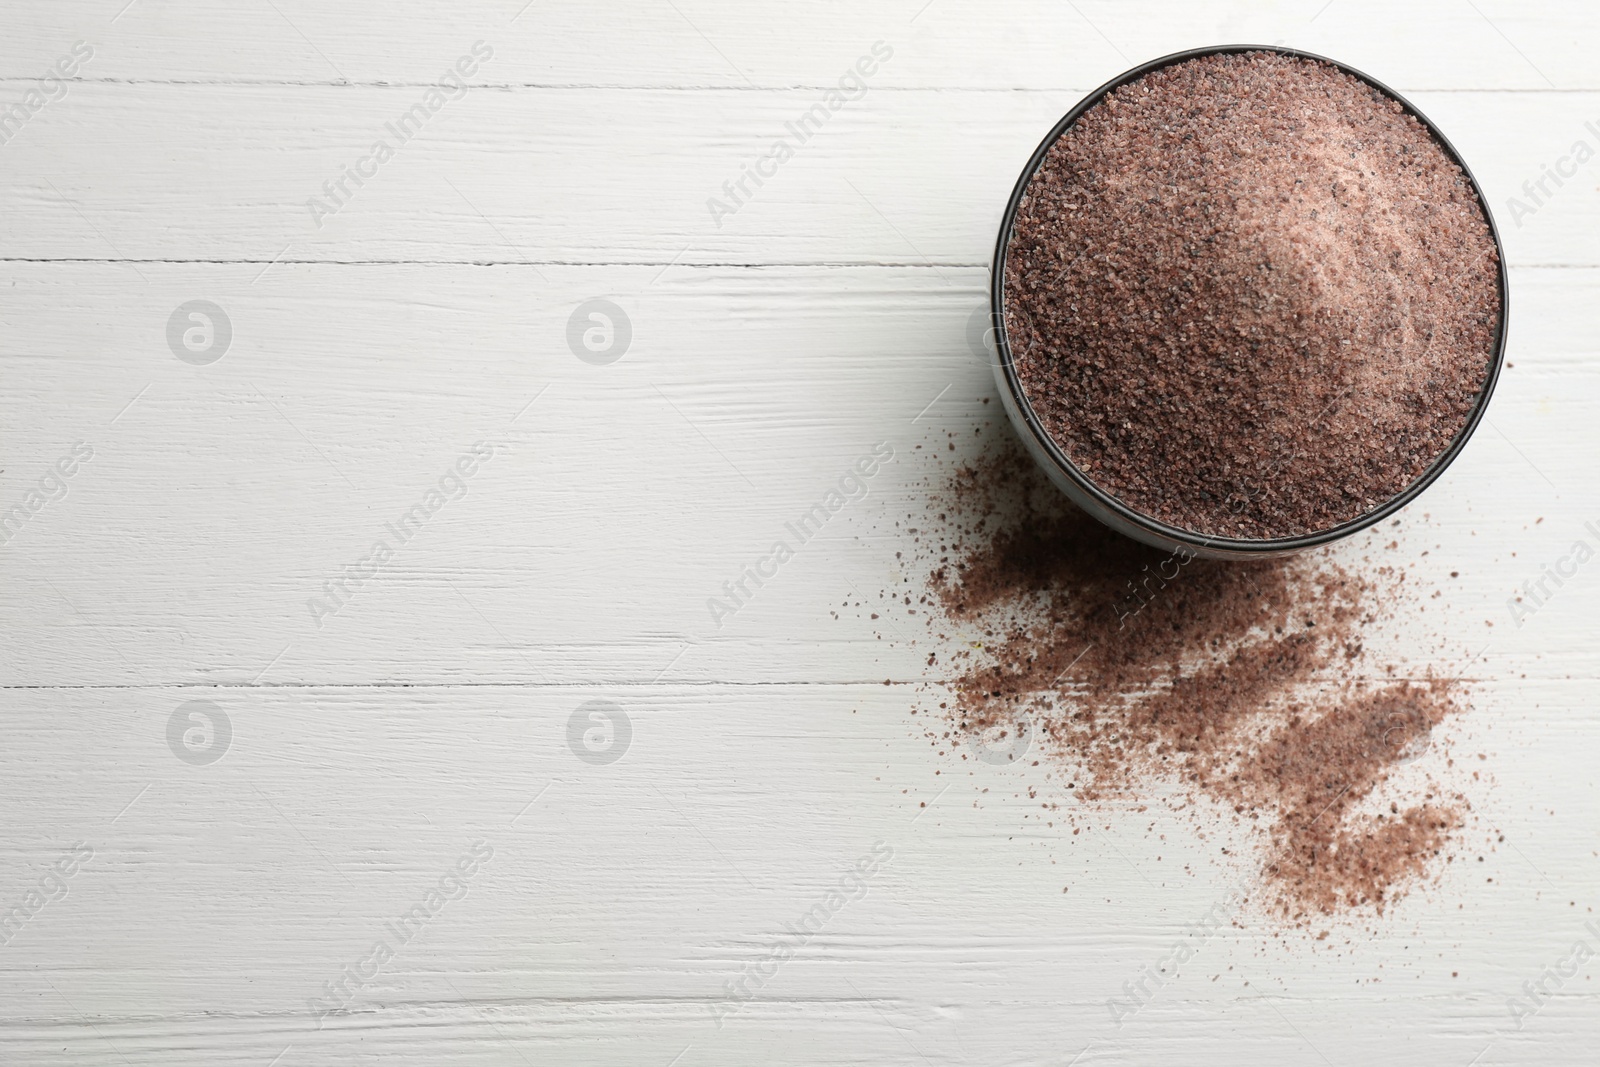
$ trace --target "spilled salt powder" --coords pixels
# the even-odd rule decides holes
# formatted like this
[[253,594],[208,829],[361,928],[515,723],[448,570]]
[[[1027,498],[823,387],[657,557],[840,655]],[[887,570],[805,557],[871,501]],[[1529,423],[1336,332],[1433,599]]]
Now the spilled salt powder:
[[1449,763],[1435,731],[1468,707],[1465,684],[1443,677],[1399,678],[1396,664],[1374,660],[1363,636],[1404,602],[1406,576],[1388,565],[1353,571],[1326,550],[1271,562],[1219,562],[1168,555],[1119,537],[1074,509],[1012,442],[956,472],[911,526],[914,559],[926,572],[925,619],[947,651],[931,658],[943,675],[943,725],[928,735],[941,748],[975,742],[1001,753],[1026,736],[1028,755],[1059,780],[1063,816],[1161,796],[1190,813],[1229,812],[1255,836],[1257,870],[1249,898],[1290,927],[1365,908],[1378,913],[1440,871],[1470,807],[1466,795],[1408,773],[1404,796],[1395,783],[1413,761],[1432,771]]

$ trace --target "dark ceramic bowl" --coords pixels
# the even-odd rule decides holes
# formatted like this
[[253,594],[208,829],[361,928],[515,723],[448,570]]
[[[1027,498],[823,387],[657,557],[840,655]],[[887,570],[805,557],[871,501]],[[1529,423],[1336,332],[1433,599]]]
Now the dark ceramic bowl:
[[[1067,113],[1036,148],[1010,196],[998,237],[990,282],[991,317],[998,357],[994,370],[1004,405],[1025,446],[1055,484],[1081,508],[1119,533],[1164,550],[1220,559],[1256,559],[1286,555],[1342,539],[1384,520],[1419,496],[1455,459],[1480,423],[1502,368],[1507,333],[1508,283],[1503,248],[1486,198],[1469,168],[1441,131],[1407,100],[1377,80],[1336,60],[1292,49],[1271,46],[1231,45],[1187,50],[1144,63],[1103,84]],[[1070,460],[1042,426],[1018,380],[1005,328],[1005,263],[1016,214],[1026,190],[1052,145],[1087,111],[1111,91],[1160,68],[1201,56],[1260,51],[1319,60],[1363,81],[1394,100],[1428,129],[1437,143],[1461,169],[1482,207],[1498,256],[1499,317],[1491,363],[1480,393],[1463,427],[1440,456],[1403,492],[1371,511],[1345,523],[1306,535],[1271,539],[1244,539],[1205,535],[1176,527],[1135,511],[1100,488]]]

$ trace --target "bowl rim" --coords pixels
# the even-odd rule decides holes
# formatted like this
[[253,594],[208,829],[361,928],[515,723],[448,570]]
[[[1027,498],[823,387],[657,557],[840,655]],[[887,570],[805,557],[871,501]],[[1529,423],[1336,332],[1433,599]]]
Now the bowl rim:
[[[1034,446],[1035,458],[1048,458],[1067,483],[1060,486],[1082,507],[1118,531],[1158,547],[1178,549],[1213,558],[1252,558],[1284,555],[1331,543],[1380,523],[1416,499],[1459,455],[1483,418],[1504,364],[1509,312],[1509,280],[1501,236],[1483,189],[1459,152],[1440,129],[1410,101],[1383,82],[1343,62],[1308,51],[1276,45],[1233,44],[1197,47],[1169,54],[1132,67],[1090,92],[1059,120],[1031,155],[1007,201],[991,266],[990,313],[998,359],[994,370],[1009,395],[1008,412]],[[1328,529],[1290,537],[1253,539],[1208,535],[1171,525],[1129,507],[1099,487],[1071,461],[1043,427],[1017,377],[1005,324],[1006,255],[1020,203],[1049,150],[1084,114],[1115,89],[1162,68],[1205,56],[1265,52],[1319,61],[1356,78],[1387,96],[1420,122],[1461,171],[1478,202],[1490,232],[1496,258],[1499,311],[1489,368],[1470,413],[1448,446],[1404,490],[1373,510]]]

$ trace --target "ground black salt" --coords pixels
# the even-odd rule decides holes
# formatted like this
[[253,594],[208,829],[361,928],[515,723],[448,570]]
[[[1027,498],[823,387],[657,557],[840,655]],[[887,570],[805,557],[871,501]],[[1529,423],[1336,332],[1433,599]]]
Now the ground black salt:
[[1006,441],[955,472],[914,523],[912,567],[926,568],[925,619],[944,649],[929,659],[942,676],[941,726],[929,736],[943,750],[967,749],[969,741],[1003,753],[1022,735],[1028,736],[1028,760],[1038,760],[1080,811],[1172,793],[1190,812],[1221,807],[1252,829],[1257,845],[1253,901],[1291,926],[1364,909],[1378,913],[1440,871],[1471,807],[1465,796],[1426,775],[1403,796],[1395,792],[1396,777],[1414,761],[1443,768],[1438,728],[1468,708],[1465,684],[1447,677],[1405,677],[1396,664],[1375,658],[1363,636],[1406,602],[1406,575],[1390,565],[1351,570],[1326,550],[1268,562],[1218,562],[1153,551],[1109,531],[1071,506],[1013,441]]
[[1115,90],[1085,112],[1050,148],[1022,197],[1004,261],[1005,325],[1021,387],[1048,434],[1087,477],[1135,511],[1202,535],[1257,539],[1304,535],[1349,522],[1389,501],[1417,480],[1463,430],[1490,371],[1501,316],[1498,255],[1484,211],[1464,173],[1425,126],[1384,93],[1324,62],[1267,52],[1202,56],[1161,68]]

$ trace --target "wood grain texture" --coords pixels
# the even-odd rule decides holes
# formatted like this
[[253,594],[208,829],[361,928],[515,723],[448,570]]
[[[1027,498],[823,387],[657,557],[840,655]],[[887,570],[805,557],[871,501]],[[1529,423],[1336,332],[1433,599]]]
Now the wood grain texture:
[[[96,455],[3,549],[13,578],[4,610],[20,653],[3,668],[10,684],[249,683],[273,663],[267,682],[642,682],[667,669],[710,681],[862,680],[922,675],[919,652],[855,611],[835,620],[829,610],[900,581],[897,523],[919,513],[921,495],[964,454],[945,450],[1006,432],[987,366],[968,349],[967,319],[981,303],[979,270],[770,268],[657,271],[649,268],[497,268],[280,266],[256,284],[223,285],[218,267],[149,265],[147,287],[118,265],[52,264],[19,268],[4,420],[23,457],[0,476],[0,499],[10,508],[55,459],[83,439]],[[1437,548],[1446,535],[1470,546],[1464,579],[1449,584],[1462,626],[1509,620],[1503,600],[1597,516],[1586,486],[1594,431],[1582,413],[1600,394],[1582,324],[1597,271],[1527,269],[1518,273],[1519,327],[1491,422],[1405,523],[1424,573],[1437,581],[1464,561]],[[897,458],[737,616],[718,625],[705,605],[878,441],[891,443]],[[200,368],[173,359],[163,331],[169,309],[202,292],[227,306],[234,346],[220,362]],[[566,318],[586,299],[604,292],[632,311],[634,346],[612,366],[583,364],[566,348]],[[504,448],[465,483],[467,490],[402,547],[388,529],[478,440]],[[1595,652],[1581,635],[1582,597],[1557,597],[1541,617],[1542,670],[1593,669]],[[381,538],[396,542],[397,558],[333,617],[315,617],[306,604]],[[1388,526],[1340,550],[1351,561],[1392,537]],[[73,325],[92,306],[102,326]]]
[[[329,10],[295,0],[74,2],[7,11],[0,43],[0,105],[19,98],[80,38],[95,48],[76,80],[0,145],[0,515],[25,498],[80,441],[94,452],[0,547],[0,696],[8,739],[0,758],[0,913],[25,899],[76,842],[93,852],[0,947],[0,1062],[34,1065],[609,1064],[1228,1064],[1591,1064],[1600,1038],[1593,962],[1518,1026],[1507,1005],[1600,923],[1596,581],[1587,568],[1519,628],[1504,601],[1598,522],[1600,163],[1589,163],[1524,218],[1506,205],[1600,122],[1596,10],[1584,4],[1306,2],[811,5],[494,3]],[[1005,429],[986,360],[969,338],[1003,201],[1034,144],[1082,93],[1135,61],[1219,40],[1282,41],[1347,60],[1414,96],[1471,161],[1503,228],[1514,281],[1510,362],[1486,424],[1448,473],[1398,522],[1339,548],[1343,560],[1394,559],[1446,594],[1396,620],[1387,638],[1418,672],[1474,654],[1474,711],[1450,727],[1483,846],[1380,922],[1281,937],[1251,918],[1208,939],[1180,977],[1119,1026],[1106,1005],[1230,891],[1251,841],[1223,823],[1205,839],[1160,806],[1115,808],[1074,836],[1044,804],[1072,802],[1041,770],[981,766],[927,735],[912,709],[941,699],[922,617],[871,611],[916,573],[895,556],[932,483]],[[716,623],[705,603],[877,442],[896,458],[735,617]],[[495,57],[320,228],[305,205],[480,38]],[[852,100],[719,227],[705,205],[879,39],[895,51]],[[307,605],[481,441],[494,453],[343,608],[318,620]],[[333,1015],[314,1003],[478,844],[494,851]],[[744,999],[731,994],[858,861],[888,850],[865,887]],[[233,330],[227,353],[207,366],[174,358],[168,319],[194,299],[221,306]],[[609,366],[581,361],[568,342],[572,316],[597,297],[623,309],[632,341]],[[585,763],[569,739],[595,700],[627,718],[621,759]],[[185,763],[170,739],[198,700],[221,759]],[[1442,748],[1415,770],[1444,772]]]
[[[824,97],[820,89],[678,91],[569,88],[476,89],[444,105],[405,143],[390,130],[427,91],[416,86],[188,86],[90,83],[43,110],[3,147],[11,173],[0,195],[0,238],[10,259],[249,261],[245,280],[274,262],[359,262],[714,265],[914,265],[933,270],[987,264],[1005,202],[1032,150],[1084,90],[995,93],[960,90],[872,91],[845,105],[802,144],[789,130]],[[1583,139],[1600,150],[1600,92],[1418,92],[1414,102],[1442,127],[1469,161],[1504,232],[1508,258],[1516,264],[1590,266],[1600,262],[1600,163],[1591,161],[1560,189],[1546,180],[1547,197],[1523,191]],[[771,177],[732,193],[724,189],[762,160]],[[343,174],[366,159],[373,176],[357,186]],[[394,151],[380,167],[372,154],[379,139]],[[779,166],[773,145],[782,139],[794,154]],[[347,198],[324,189],[342,178]],[[1509,208],[1515,196],[1531,214]]]
[[0,78],[34,79],[78,38],[105,47],[83,74],[86,78],[217,83],[425,83],[433,80],[473,38],[505,44],[488,79],[506,85],[760,89],[829,85],[876,38],[908,46],[892,65],[889,83],[906,88],[1089,89],[1145,59],[1203,44],[1279,42],[1336,56],[1404,89],[1600,89],[1587,46],[1600,26],[1600,14],[1583,4],[1474,0],[1475,6],[1431,1],[1399,5],[1371,0],[1228,0],[1201,4],[1162,0],[1126,4],[1100,0],[1044,5],[990,4],[975,0],[906,0],[868,6],[835,0],[768,8],[705,0],[660,4],[503,0],[447,10],[420,0],[402,0],[379,9],[333,8],[307,0],[276,0],[270,4],[181,0],[160,4],[122,0],[70,0],[12,13],[0,52]]

